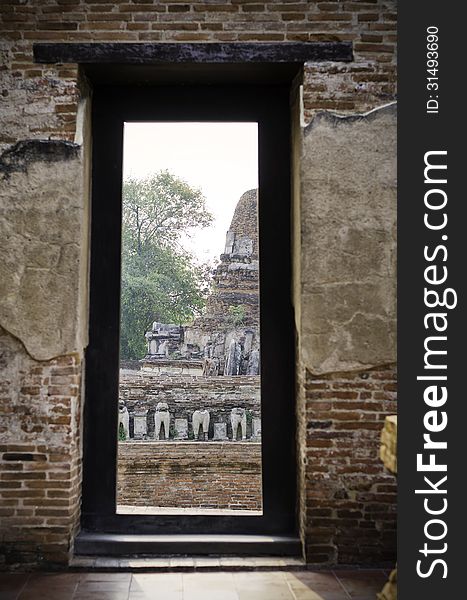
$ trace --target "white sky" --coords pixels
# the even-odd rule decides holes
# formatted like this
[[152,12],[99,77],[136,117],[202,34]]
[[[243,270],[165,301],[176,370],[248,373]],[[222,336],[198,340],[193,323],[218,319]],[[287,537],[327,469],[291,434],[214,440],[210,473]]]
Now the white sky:
[[214,217],[213,225],[209,228],[193,230],[191,238],[183,241],[184,245],[201,261],[218,262],[219,256],[224,250],[225,236],[231,221],[235,207],[241,195],[249,189],[258,187],[258,162],[257,123],[197,123],[193,122],[173,123],[152,123],[125,123],[124,134],[124,156],[123,177],[143,178],[153,173],[166,169],[188,182],[191,186],[201,188],[208,208]]

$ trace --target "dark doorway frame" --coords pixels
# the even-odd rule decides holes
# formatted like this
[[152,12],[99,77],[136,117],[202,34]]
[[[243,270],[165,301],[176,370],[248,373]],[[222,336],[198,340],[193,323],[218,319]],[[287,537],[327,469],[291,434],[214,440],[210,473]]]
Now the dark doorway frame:
[[[291,535],[296,533],[296,485],[294,370],[294,334],[291,298],[290,181],[290,114],[288,85],[136,86],[110,86],[94,87],[92,118],[93,145],[90,314],[90,338],[86,356],[86,397],[84,413],[84,452],[82,526],[84,530],[113,533],[162,534],[254,534]],[[118,413],[121,221],[123,126],[124,121],[258,121],[259,148],[260,312],[261,316],[262,364],[261,368],[263,516],[161,515],[116,515],[117,433]]]

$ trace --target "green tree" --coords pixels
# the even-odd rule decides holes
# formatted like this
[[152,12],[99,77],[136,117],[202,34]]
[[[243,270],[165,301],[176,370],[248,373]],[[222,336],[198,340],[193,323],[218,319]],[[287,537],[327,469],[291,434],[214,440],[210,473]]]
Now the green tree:
[[206,272],[206,267],[195,265],[192,256],[181,247],[180,239],[183,234],[188,234],[192,228],[208,226],[212,221],[212,215],[208,212],[202,192],[189,186],[186,182],[166,170],[142,180],[131,178],[125,181],[123,185],[122,272],[120,353],[121,359],[138,359],[145,355],[145,344],[144,335],[153,321],[185,323],[201,312],[208,287]]

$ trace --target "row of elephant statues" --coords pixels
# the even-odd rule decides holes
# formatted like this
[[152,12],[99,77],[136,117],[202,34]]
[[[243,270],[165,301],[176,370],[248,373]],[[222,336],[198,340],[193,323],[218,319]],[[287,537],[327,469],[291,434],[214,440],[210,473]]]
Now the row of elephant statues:
[[[154,439],[161,440],[163,430],[165,440],[169,439],[171,417],[167,402],[159,402],[156,406],[154,417],[155,428]],[[207,442],[210,422],[210,412],[206,409],[200,409],[193,412],[191,416],[193,436],[196,441],[200,437]],[[241,433],[241,440],[247,440],[247,411],[240,407],[234,407],[230,412],[230,424],[233,432],[232,439],[236,441],[239,428]],[[147,435],[147,411],[133,413],[134,425],[134,439],[145,439]],[[130,429],[129,425],[130,417],[128,410],[124,403],[120,403],[119,410],[119,432],[123,433],[124,439],[130,439]],[[175,439],[188,439],[188,419],[175,419]],[[214,440],[227,440],[227,428],[225,422],[214,423]],[[261,435],[261,422],[260,418],[253,418],[252,423],[252,437],[258,439]]]

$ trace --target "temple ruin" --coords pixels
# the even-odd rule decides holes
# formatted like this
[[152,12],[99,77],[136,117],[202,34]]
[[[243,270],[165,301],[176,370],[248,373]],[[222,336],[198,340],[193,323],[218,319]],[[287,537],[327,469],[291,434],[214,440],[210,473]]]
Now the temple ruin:
[[208,299],[205,313],[188,326],[155,322],[145,336],[147,341],[147,354],[141,361],[141,370],[134,372],[122,368],[120,378],[120,440],[202,440],[206,441],[249,440],[259,442],[261,434],[260,392],[259,283],[257,209],[258,191],[254,188],[244,193],[238,201],[226,238],[225,248],[213,276],[213,290]]
[[262,503],[261,480],[261,415],[260,392],[259,289],[257,206],[258,192],[254,189],[244,193],[238,201],[226,238],[225,248],[213,276],[213,289],[207,300],[206,312],[187,326],[155,322],[146,334],[147,354],[140,362],[138,372],[123,368],[120,372],[118,477],[117,500],[120,512],[158,510],[162,508],[261,511]]
[[238,201],[226,238],[225,248],[213,277],[214,290],[208,298],[205,315],[197,318],[192,325],[184,327],[171,324],[153,323],[152,329],[146,333],[148,348],[146,357],[142,362],[142,370],[160,373],[215,376],[259,375],[259,272],[257,210],[258,191],[253,189],[244,193]]

